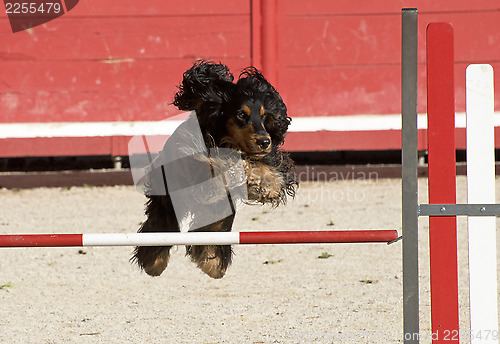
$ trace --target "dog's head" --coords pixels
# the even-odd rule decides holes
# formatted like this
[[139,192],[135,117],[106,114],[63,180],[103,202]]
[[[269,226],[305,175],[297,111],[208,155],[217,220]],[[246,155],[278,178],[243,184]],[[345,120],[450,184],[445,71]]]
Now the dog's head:
[[211,137],[216,146],[227,146],[240,150],[249,156],[259,158],[267,155],[274,148],[282,144],[291,119],[287,115],[287,109],[276,89],[269,83],[259,71],[252,67],[245,69],[235,84],[227,66],[222,64],[204,61],[197,61],[184,75],[183,81],[174,99],[174,104],[181,110],[195,110],[203,133]]

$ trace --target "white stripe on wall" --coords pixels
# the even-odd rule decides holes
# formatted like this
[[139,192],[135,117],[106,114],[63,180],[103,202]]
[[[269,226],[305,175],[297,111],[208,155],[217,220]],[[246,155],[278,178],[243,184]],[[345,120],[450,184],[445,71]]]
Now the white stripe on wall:
[[[19,138],[42,138],[65,137],[98,137],[121,136],[150,135],[170,135],[183,120],[174,119],[161,121],[127,121],[105,122],[59,122],[37,123],[0,123],[0,139]],[[399,114],[389,114],[387,115],[361,115],[339,116],[297,117],[293,118],[289,132],[348,131],[368,131],[401,130],[401,118]],[[456,113],[456,128],[465,128],[465,113]],[[426,114],[420,114],[418,118],[418,128],[423,129],[427,128]],[[495,126],[500,126],[500,112],[495,112]]]

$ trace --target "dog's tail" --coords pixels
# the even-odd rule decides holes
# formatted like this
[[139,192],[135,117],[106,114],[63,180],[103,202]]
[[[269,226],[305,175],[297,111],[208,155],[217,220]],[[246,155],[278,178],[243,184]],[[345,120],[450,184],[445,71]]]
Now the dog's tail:
[[183,74],[183,80],[179,87],[179,91],[175,94],[173,104],[181,110],[188,111],[199,111],[201,106],[205,104],[214,106],[228,100],[230,87],[233,83],[234,78],[227,66],[221,63],[216,63],[211,61],[199,60]]

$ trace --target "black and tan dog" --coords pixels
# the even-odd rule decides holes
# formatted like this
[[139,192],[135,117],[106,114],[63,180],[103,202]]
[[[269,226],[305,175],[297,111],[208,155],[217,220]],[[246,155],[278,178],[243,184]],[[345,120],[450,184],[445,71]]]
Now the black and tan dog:
[[[280,148],[283,143],[291,119],[287,114],[287,109],[281,97],[276,90],[259,71],[252,67],[246,68],[236,81],[226,65],[205,61],[199,61],[183,74],[183,80],[175,97],[173,104],[181,110],[194,111],[204,145],[211,151],[224,148],[234,150],[241,159],[243,168],[242,182],[246,190],[247,203],[268,203],[277,206],[285,203],[288,196],[293,197],[297,186],[292,161]],[[195,195],[186,201],[186,214],[181,214],[172,197],[174,191],[169,174],[174,176],[177,185],[185,186],[200,183],[199,171],[203,170],[202,159],[194,158],[187,162],[184,158],[169,163],[171,172],[165,173],[165,169],[157,164],[151,168],[145,188],[151,190],[161,184],[164,193],[146,192],[148,199],[146,206],[146,220],[142,225],[138,232],[180,232],[181,216],[189,217],[189,231],[231,231],[235,213],[235,207],[231,205],[231,213],[206,225],[202,221],[208,214],[202,211],[197,212],[189,209],[197,209],[195,202],[217,202],[216,197]],[[232,259],[232,250],[230,245],[201,245],[199,246],[186,246],[186,252],[201,270],[213,278],[223,278]],[[170,246],[158,246],[150,247],[142,246],[135,249],[132,259],[150,276],[159,276],[168,265]],[[172,144],[174,133],[169,139],[158,157],[166,156],[173,150],[182,150],[192,144],[189,138],[183,138]],[[209,155],[208,160],[212,176],[230,168]],[[168,158],[164,158],[163,164],[167,163]]]

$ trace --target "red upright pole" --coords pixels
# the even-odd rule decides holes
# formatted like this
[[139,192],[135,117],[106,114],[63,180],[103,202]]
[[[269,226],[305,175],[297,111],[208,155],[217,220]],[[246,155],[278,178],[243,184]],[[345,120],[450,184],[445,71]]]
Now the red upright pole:
[[[456,204],[456,179],[454,103],[454,58],[453,27],[447,23],[431,23],[427,28],[427,69],[428,127],[429,203]],[[458,288],[457,247],[457,228],[456,217],[429,217],[431,303],[432,343],[459,343]]]

